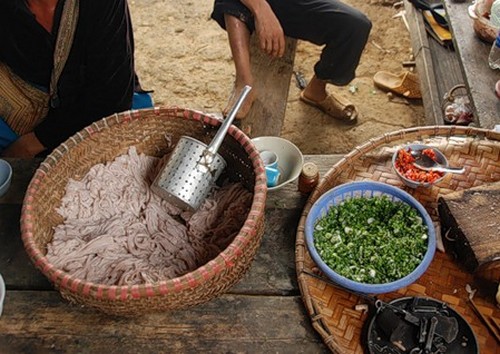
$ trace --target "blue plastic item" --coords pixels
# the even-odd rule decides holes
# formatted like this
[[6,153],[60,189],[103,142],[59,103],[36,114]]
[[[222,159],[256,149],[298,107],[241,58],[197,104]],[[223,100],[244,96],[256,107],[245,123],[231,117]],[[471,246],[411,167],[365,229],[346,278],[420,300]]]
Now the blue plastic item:
[[280,169],[276,168],[265,166],[266,177],[267,181],[267,186],[270,187],[274,187],[278,185],[279,183],[280,178],[281,174]]
[[153,99],[151,94],[147,92],[134,92],[133,96],[132,109],[139,109],[150,108],[154,107]]
[[0,151],[1,151],[11,144],[13,141],[17,140],[18,136],[7,124],[0,116]]
[[[323,194],[313,205],[308,213],[305,224],[305,236],[308,249],[313,260],[325,275],[331,280],[342,287],[356,292],[370,294],[376,294],[392,292],[409,285],[415,282],[428,268],[434,256],[436,247],[436,236],[434,226],[429,215],[423,206],[414,198],[406,192],[398,188],[384,183],[368,181],[361,182],[351,182],[336,187]],[[421,263],[408,275],[398,280],[389,283],[379,284],[370,284],[357,282],[342,276],[335,272],[323,262],[314,245],[314,241],[313,237],[316,221],[326,215],[331,207],[339,204],[344,200],[351,198],[358,198],[362,197],[367,198],[382,196],[387,196],[393,201],[400,201],[405,203],[417,210],[428,230],[428,248]]]

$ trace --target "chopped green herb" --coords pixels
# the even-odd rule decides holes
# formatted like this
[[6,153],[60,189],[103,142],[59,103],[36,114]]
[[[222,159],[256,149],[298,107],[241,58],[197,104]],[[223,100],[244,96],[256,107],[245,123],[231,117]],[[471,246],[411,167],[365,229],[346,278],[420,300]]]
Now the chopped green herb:
[[348,199],[330,209],[327,214],[316,222],[314,233],[314,241],[316,249],[323,260],[329,267],[337,273],[349,279],[359,282],[372,284],[387,283],[397,280],[411,273],[421,262],[427,249],[428,230],[417,210],[405,203],[391,200],[386,196],[367,198],[354,198]]

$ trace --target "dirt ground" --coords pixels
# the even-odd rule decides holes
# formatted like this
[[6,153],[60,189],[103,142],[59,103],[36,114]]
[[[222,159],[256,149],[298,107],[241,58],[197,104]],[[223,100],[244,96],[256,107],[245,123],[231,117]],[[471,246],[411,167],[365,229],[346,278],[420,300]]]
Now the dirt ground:
[[[210,17],[213,0],[129,0],[135,34],[137,70],[144,88],[154,90],[155,105],[179,106],[209,112],[220,112],[225,105],[231,91],[234,75],[234,69],[226,34]],[[401,17],[392,18],[402,9],[395,0],[344,0],[365,13],[373,23],[372,31],[357,71],[357,76],[350,85],[339,89],[340,93],[357,105],[361,115],[356,125],[346,125],[301,102],[298,98],[300,91],[292,76],[284,124],[281,136],[293,142],[306,154],[346,153],[369,139],[387,132],[424,124],[424,112],[421,100],[403,103],[399,100],[389,100],[386,93],[374,87],[372,78],[376,72],[382,70],[398,73],[405,69],[401,63],[411,59],[411,47],[409,34]],[[302,72],[307,79],[313,75],[313,66],[318,59],[321,48],[306,42],[299,41],[293,70]]]

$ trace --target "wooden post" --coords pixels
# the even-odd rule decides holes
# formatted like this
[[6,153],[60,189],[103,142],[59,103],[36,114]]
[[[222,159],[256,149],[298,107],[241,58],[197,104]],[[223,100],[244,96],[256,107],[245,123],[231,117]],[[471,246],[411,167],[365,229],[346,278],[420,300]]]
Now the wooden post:
[[[409,27],[413,53],[415,57],[416,66],[420,80],[423,105],[426,118],[425,125],[444,125],[442,104],[444,95],[452,88],[458,84],[464,83],[464,78],[458,55],[452,50],[441,45],[435,40],[427,34],[423,17],[421,11],[416,9],[408,0],[404,0],[404,7]],[[432,0],[432,3],[438,3],[438,0]]]
[[293,74],[293,68],[297,39],[286,38],[286,49],[283,58],[273,58],[260,50],[257,36],[252,35],[251,42],[251,60],[252,72],[254,76],[254,88],[257,92],[257,96],[247,117],[241,121],[241,129],[251,137],[264,136],[280,136],[286,109],[288,95],[290,84],[290,80]]

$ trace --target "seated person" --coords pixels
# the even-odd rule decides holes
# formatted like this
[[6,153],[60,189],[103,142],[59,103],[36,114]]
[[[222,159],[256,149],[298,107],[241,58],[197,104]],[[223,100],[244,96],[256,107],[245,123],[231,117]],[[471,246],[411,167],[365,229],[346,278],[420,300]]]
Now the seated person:
[[[6,116],[11,106],[1,106],[5,100],[0,90],[0,156],[9,157],[32,157],[49,152],[69,137],[88,125],[101,118],[131,108],[135,88],[140,86],[134,72],[134,43],[127,0],[89,0],[79,1],[79,11],[69,11],[63,5],[72,0],[1,0],[0,5],[0,37],[2,41],[0,48],[0,64],[8,69],[30,87],[47,93],[51,84],[51,76],[54,65],[54,54],[57,34],[63,20],[69,18],[77,18],[71,47],[62,71],[57,82],[57,98],[51,97],[47,113],[42,115],[41,120],[29,131],[20,132],[10,126]],[[64,11],[72,15],[62,16]],[[77,12],[79,17],[72,16]]]
[[[371,22],[366,16],[357,10],[337,0],[215,0],[212,18],[227,31],[230,46],[235,66],[236,76],[233,94],[224,112],[228,111],[243,86],[254,84],[250,66],[250,34],[255,31],[260,43],[260,48],[271,56],[280,57],[284,54],[286,36],[311,42],[318,45],[324,45],[321,55],[314,68],[315,74],[301,94],[302,101],[320,109],[335,118],[354,123],[358,115],[356,107],[341,97],[328,93],[326,87],[328,83],[338,86],[345,86],[354,79],[357,66],[371,30]],[[256,94],[253,90],[236,116],[241,119],[248,113]]]

